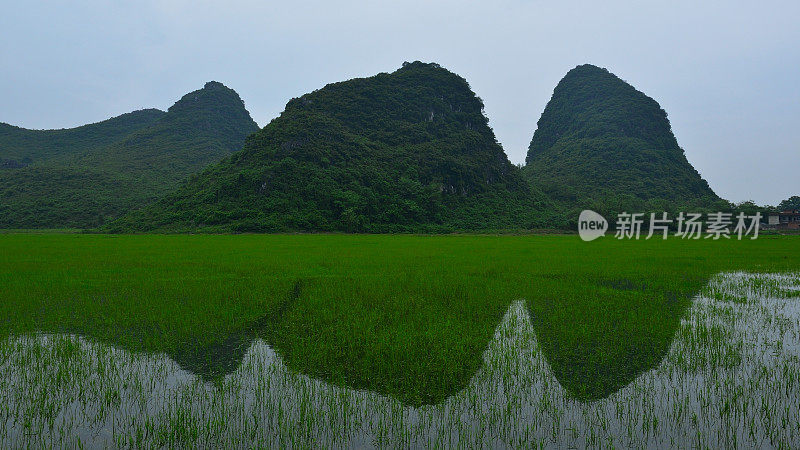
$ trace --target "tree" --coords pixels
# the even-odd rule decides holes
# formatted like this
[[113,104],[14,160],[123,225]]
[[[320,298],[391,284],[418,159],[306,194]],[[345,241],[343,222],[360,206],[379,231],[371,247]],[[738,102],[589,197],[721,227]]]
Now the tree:
[[783,201],[778,205],[778,209],[782,211],[789,210],[800,210],[800,196],[793,196]]

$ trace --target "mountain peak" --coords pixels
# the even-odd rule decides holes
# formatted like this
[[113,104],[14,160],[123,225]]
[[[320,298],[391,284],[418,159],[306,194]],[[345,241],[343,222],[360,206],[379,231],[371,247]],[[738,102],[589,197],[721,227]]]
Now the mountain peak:
[[[136,111],[98,123],[67,130],[39,131],[0,128],[0,146],[3,150],[0,178],[0,210],[10,212],[0,217],[0,227],[24,228],[33,227],[83,227],[94,226],[116,217],[132,208],[141,206],[178,187],[186,177],[240,149],[247,136],[259,129],[236,92],[213,80],[200,89],[185,95],[166,112],[150,109]],[[42,193],[31,197],[30,192]]]
[[578,65],[566,73],[565,77],[575,73],[589,73],[604,74],[613,75],[605,68],[604,68],[587,63],[585,64]]
[[191,92],[185,95],[169,108],[168,112],[172,113],[184,111],[217,110],[221,108],[228,108],[246,112],[244,103],[237,92],[216,81],[210,81],[205,83],[203,88]]
[[526,162],[530,162],[535,155],[553,146],[557,141],[573,135],[596,138],[606,137],[611,138],[625,137],[644,140],[654,147],[663,148],[671,148],[679,146],[673,135],[666,113],[657,102],[618,77],[606,69],[584,63],[570,70],[557,85],[550,100],[537,125],[537,129],[530,144]]
[[443,69],[439,64],[431,62],[432,63],[425,63],[417,60],[413,62],[404,62],[399,70],[422,69]]
[[133,213],[116,224],[114,229],[207,228],[240,231],[409,231],[467,229],[495,229],[514,226],[514,221],[535,213],[538,204],[519,170],[509,162],[482,112],[482,103],[464,79],[436,64],[412,62],[391,73],[333,83],[289,101],[281,115],[247,139],[243,150],[209,169],[157,204]]
[[212,80],[213,81],[210,81],[206,82],[203,89],[228,89],[225,85],[220,82]]
[[718,200],[706,182],[688,161],[673,133],[666,113],[657,102],[607,70],[590,64],[584,64],[571,69],[558,83],[538,123],[526,159],[526,173],[546,191],[557,197],[568,198],[580,203],[592,197],[607,202],[626,196],[649,202],[665,199],[676,202]]

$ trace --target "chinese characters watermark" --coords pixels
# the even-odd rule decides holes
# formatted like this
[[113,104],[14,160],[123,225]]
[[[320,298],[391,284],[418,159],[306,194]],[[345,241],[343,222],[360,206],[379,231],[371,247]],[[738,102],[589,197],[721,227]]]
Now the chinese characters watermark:
[[[658,214],[650,213],[648,222],[644,213],[629,213],[625,212],[618,214],[614,238],[621,239],[649,239],[656,238],[667,239],[670,235],[670,228],[677,230],[672,236],[684,239],[710,239],[714,240],[734,238],[740,240],[746,237],[753,240],[758,238],[761,214],[747,215],[741,212],[735,216],[731,213],[716,212],[707,214],[704,222],[702,214],[680,212],[676,218],[670,218],[666,212]],[[589,210],[584,210],[579,217],[578,229],[580,237],[587,242],[603,236],[608,228],[608,223],[600,214]]]

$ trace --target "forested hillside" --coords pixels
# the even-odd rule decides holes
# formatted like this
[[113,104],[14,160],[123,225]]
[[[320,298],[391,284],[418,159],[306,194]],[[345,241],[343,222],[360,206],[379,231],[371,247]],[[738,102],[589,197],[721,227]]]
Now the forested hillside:
[[209,82],[201,89],[187,94],[165,112],[154,110],[138,111],[99,123],[67,130],[25,130],[3,124],[0,136],[0,159],[11,161],[5,169],[0,169],[0,228],[84,228],[95,227],[118,217],[130,209],[142,206],[177,188],[186,177],[240,149],[246,137],[258,129],[236,92],[217,82]]
[[122,139],[130,134],[154,123],[166,113],[156,109],[147,109],[124,114],[101,122],[69,129],[37,130],[24,129],[4,123],[0,123],[0,160],[5,168],[17,168],[54,159],[70,157],[89,152],[109,145]]
[[281,115],[247,140],[243,150],[206,169],[175,193],[108,226],[109,230],[120,231],[204,229],[222,231],[357,231],[365,232],[518,229],[540,225],[547,202],[542,195],[531,189],[518,168],[510,163],[483,115],[483,104],[462,78],[434,64],[406,63],[396,72],[336,83],[289,101]]
[[592,65],[582,65],[570,70],[557,86],[539,121],[527,154],[525,172],[531,182],[561,204],[568,217],[577,217],[577,210],[590,208],[610,216],[623,211],[633,212],[691,210],[727,208],[731,205],[719,198],[689,162],[674,136],[666,113],[657,102],[606,70]]

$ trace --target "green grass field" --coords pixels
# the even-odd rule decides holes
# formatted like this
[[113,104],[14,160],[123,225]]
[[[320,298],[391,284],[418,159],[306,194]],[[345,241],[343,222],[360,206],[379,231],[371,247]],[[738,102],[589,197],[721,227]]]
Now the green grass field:
[[35,332],[75,333],[128,350],[165,353],[184,367],[213,381],[236,369],[251,340],[262,337],[282,356],[290,369],[334,384],[380,392],[410,405],[437,403],[463,389],[482,364],[481,356],[501,319],[514,300],[525,298],[541,347],[559,382],[572,396],[585,400],[605,397],[662,361],[691,299],[719,272],[738,270],[757,272],[797,272],[800,268],[800,237],[764,236],[754,241],[685,241],[674,237],[664,241],[618,241],[608,237],[586,244],[574,236],[493,236],[471,235],[437,236],[387,235],[137,235],[19,234],[0,234],[0,339]]

